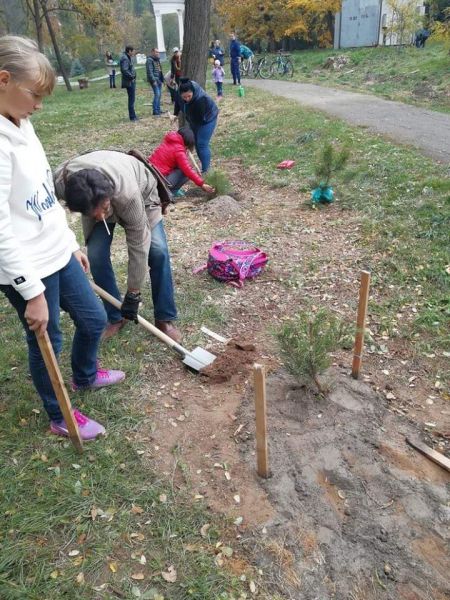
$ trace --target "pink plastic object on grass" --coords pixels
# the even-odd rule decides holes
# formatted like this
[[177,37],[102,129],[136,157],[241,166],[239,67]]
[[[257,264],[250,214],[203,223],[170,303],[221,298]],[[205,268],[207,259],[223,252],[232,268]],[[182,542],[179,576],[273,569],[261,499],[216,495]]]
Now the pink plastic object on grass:
[[278,170],[279,169],[288,169],[292,168],[295,164],[295,161],[293,160],[285,160],[281,162],[277,165]]

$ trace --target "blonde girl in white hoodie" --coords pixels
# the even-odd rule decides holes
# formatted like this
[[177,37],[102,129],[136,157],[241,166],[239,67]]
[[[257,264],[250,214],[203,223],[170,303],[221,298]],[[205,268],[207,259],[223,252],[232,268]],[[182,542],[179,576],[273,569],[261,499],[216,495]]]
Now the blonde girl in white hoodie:
[[[52,92],[55,84],[55,74],[49,62],[31,39],[14,36],[2,36],[0,40],[0,288],[16,311],[25,329],[29,353],[29,366],[33,382],[49,417],[51,431],[58,435],[67,435],[67,428],[57,402],[37,341],[35,333],[47,331],[57,357],[62,347],[62,337],[59,325],[60,307],[69,314],[75,325],[71,359],[74,389],[96,388],[117,383],[125,377],[124,372],[97,369],[97,351],[106,320],[104,309],[92,291],[86,276],[89,265],[87,258],[80,250],[74,234],[68,227],[64,210],[55,197],[50,167],[29,118],[35,111],[42,108],[43,99]],[[103,425],[74,410],[82,439],[92,439],[105,432]]]

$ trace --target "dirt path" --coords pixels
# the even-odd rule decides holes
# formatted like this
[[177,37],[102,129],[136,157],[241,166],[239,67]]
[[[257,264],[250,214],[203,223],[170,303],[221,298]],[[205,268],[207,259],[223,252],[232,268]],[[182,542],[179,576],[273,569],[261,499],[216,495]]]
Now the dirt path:
[[244,85],[258,88],[299,102],[304,105],[329,113],[350,123],[365,127],[372,131],[383,134],[397,142],[411,144],[427,155],[438,161],[445,163],[450,162],[450,115],[412,106],[398,102],[385,100],[371,95],[324,87],[318,85],[281,81],[257,80],[245,80]]

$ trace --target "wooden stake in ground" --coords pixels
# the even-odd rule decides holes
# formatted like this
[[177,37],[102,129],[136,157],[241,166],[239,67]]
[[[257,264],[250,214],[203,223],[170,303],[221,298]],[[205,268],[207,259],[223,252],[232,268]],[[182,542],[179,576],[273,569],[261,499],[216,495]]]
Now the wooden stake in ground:
[[257,461],[257,472],[260,477],[268,478],[270,474],[268,460],[267,429],[266,400],[265,370],[263,365],[255,363],[253,368],[254,372],[255,405],[256,423],[256,439]]
[[50,379],[68,430],[69,436],[77,452],[82,453],[83,446],[79,431],[78,426],[74,417],[70,400],[62,378],[60,370],[47,332],[40,334],[36,334],[37,339]]
[[188,155],[198,174],[201,176],[202,174],[201,170],[193,154],[189,149],[188,151]]
[[358,379],[360,371],[362,359],[362,354],[364,345],[365,325],[367,313],[370,279],[370,272],[366,271],[361,271],[361,277],[359,299],[357,319],[357,323],[352,368],[352,376],[354,379]]

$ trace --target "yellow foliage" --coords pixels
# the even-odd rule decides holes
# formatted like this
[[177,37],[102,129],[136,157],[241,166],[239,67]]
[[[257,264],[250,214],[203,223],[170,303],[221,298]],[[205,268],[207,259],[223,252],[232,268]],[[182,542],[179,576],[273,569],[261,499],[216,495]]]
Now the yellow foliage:
[[243,40],[259,39],[261,40],[278,41],[287,36],[297,36],[321,46],[329,45],[332,40],[333,17],[336,12],[340,10],[342,0],[222,0],[217,3],[216,10],[221,14],[227,27],[231,30],[237,30]]
[[445,19],[443,22],[437,21],[434,22],[432,28],[432,39],[435,40],[444,42],[445,47],[450,50],[450,7],[444,10]]

